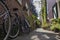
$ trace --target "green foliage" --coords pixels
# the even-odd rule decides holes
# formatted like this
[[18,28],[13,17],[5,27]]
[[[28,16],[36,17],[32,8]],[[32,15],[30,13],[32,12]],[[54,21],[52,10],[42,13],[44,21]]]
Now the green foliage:
[[58,29],[56,30],[60,31],[60,19],[59,18],[57,19],[52,19],[51,21],[51,25],[50,29],[53,30]]
[[35,27],[40,27],[41,25],[40,19],[39,21],[36,16],[33,14],[32,17],[35,22],[35,24],[34,22]]
[[43,23],[42,26],[42,28],[48,28],[49,26],[49,24],[47,23]]
[[45,7],[46,6],[42,7],[42,15],[41,13],[42,19],[42,26],[43,28],[47,28],[48,26],[48,24],[46,20],[46,16],[47,16]]
[[54,23],[52,24],[51,24],[50,28],[53,32],[55,30],[56,26]]
[[46,6],[42,7],[42,14],[41,14],[43,22],[46,22],[46,16],[47,16],[45,7]]
[[57,19],[58,23],[60,23],[60,18]]
[[37,20],[37,24],[41,24],[38,22],[40,21],[36,19],[38,18],[33,14],[29,16],[25,15],[25,17],[28,21],[30,25],[32,31],[33,30],[36,28],[34,22],[36,20]]
[[60,24],[56,24],[56,29],[60,30]]
[[41,25],[41,23],[37,18],[36,23],[39,25]]
[[51,25],[50,29],[53,31],[57,29],[59,32],[60,30],[60,24],[55,24]]
[[36,27],[41,27],[41,23],[40,20],[36,19],[36,23],[35,21]]
[[58,22],[58,19],[51,19],[52,24],[54,22]]
[[47,16],[46,9],[46,0],[44,0],[44,3],[42,7],[42,15],[41,13],[42,19],[42,26],[43,28],[47,28],[49,25],[46,20]]
[[33,14],[32,13],[32,18],[35,20],[38,18]]

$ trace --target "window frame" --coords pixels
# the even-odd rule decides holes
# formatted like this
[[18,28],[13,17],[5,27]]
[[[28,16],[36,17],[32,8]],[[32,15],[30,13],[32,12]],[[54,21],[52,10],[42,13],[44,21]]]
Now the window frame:
[[[59,18],[58,17],[58,12],[57,3],[55,3],[52,8],[53,17],[54,19],[54,14],[56,18],[55,19]],[[56,14],[54,11],[54,7],[56,7]]]

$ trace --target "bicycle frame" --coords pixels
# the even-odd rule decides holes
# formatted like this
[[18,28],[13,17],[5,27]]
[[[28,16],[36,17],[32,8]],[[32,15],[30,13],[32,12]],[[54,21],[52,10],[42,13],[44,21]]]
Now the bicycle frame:
[[[7,32],[8,30],[5,30],[5,33],[8,35],[3,39],[6,40],[9,35],[11,38],[15,38],[17,35],[19,31],[18,32],[16,32],[15,36],[12,34],[12,36],[9,34],[12,29],[13,26],[11,26],[11,25],[13,25],[13,23],[16,23],[15,21],[13,22],[14,19],[12,19],[16,17],[17,20],[18,20],[18,22],[19,22],[20,20],[23,20],[23,21],[20,21],[23,22],[24,20],[26,23],[27,24],[27,27],[25,26],[25,29],[29,31],[28,29],[30,28],[28,26],[30,25],[28,23],[27,20],[25,20],[24,14],[21,14],[23,16],[22,17],[16,13],[21,13],[18,10],[20,9],[16,9],[19,8],[20,6],[18,7],[16,6],[15,8],[12,8],[12,13],[11,10],[10,10],[11,8],[9,8],[9,6],[2,1],[0,1],[0,2],[2,2],[2,4],[5,7],[5,10],[7,8],[6,12],[3,13],[3,14],[0,15],[0,18],[3,18],[3,21],[5,21],[5,24],[4,24],[4,29],[7,29],[7,28],[5,24],[8,24],[6,23],[6,20],[4,20],[8,18],[9,15],[9,21],[8,22],[11,22],[9,23],[10,24],[10,26],[8,26],[9,27],[9,32]],[[22,18],[19,20],[19,16]],[[23,25],[24,23],[22,23]],[[13,6],[10,6],[13,7]],[[17,23],[20,24],[20,23]],[[9,11],[10,10],[10,11]],[[13,14],[13,15],[12,15]],[[22,25],[21,25],[22,26]],[[20,26],[19,26],[20,27]],[[22,28],[21,28],[22,29]],[[19,30],[19,29],[18,29]],[[13,30],[14,31],[14,30]],[[7,34],[8,33],[8,34]]]

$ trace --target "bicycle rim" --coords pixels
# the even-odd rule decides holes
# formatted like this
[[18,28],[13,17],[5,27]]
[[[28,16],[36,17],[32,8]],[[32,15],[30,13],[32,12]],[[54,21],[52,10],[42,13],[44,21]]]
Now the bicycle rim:
[[[9,27],[8,30],[4,38],[3,38],[3,40],[6,40],[8,37],[10,32],[11,22],[10,22],[10,16],[8,16],[9,15],[9,11],[7,10],[7,8],[5,4],[4,4],[0,1],[0,17],[2,18],[3,17],[3,20],[6,14],[8,14],[7,16],[8,16],[9,19],[9,21],[8,20],[9,24],[8,25],[9,25]],[[4,30],[4,26],[3,26],[3,30]],[[4,16],[4,17],[3,17]]]
[[12,24],[11,27],[12,25],[10,36],[12,38],[16,38],[18,36],[19,32],[19,22],[18,18],[15,17],[15,19],[11,18],[12,19],[13,19],[11,23]]

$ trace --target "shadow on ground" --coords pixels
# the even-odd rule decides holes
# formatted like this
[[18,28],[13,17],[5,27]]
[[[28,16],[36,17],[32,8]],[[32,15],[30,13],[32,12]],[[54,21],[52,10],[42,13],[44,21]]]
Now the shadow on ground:
[[39,31],[41,30],[37,31],[34,31],[27,35],[27,34],[23,36],[20,36],[17,38],[13,40],[58,40],[56,37],[58,34],[48,32],[44,32],[44,30]]
[[0,40],[4,40],[3,39],[5,36],[5,34],[1,28],[0,31]]

